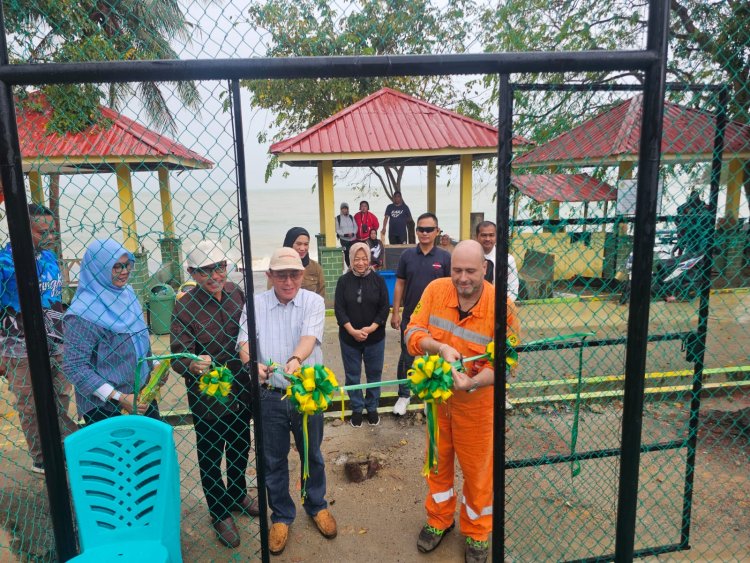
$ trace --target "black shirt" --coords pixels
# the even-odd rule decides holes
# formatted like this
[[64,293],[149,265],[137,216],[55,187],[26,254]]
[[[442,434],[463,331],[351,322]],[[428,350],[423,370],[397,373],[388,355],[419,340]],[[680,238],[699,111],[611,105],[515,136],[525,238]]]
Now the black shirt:
[[[385,324],[387,320],[390,306],[387,288],[384,279],[374,271],[363,277],[356,276],[350,271],[339,278],[336,288],[334,308],[337,321],[339,325],[339,334],[343,341],[350,346],[358,346],[369,343],[379,342],[385,338]],[[355,340],[346,330],[344,326],[348,321],[356,329],[364,328],[375,322],[380,326],[362,343]]]
[[401,255],[396,274],[397,278],[405,280],[405,288],[402,301],[403,309],[401,324],[402,330],[408,325],[412,312],[421,298],[423,292],[429,283],[436,279],[450,276],[450,267],[451,257],[449,253],[434,246],[427,254],[423,254],[418,244],[416,247],[405,250]]

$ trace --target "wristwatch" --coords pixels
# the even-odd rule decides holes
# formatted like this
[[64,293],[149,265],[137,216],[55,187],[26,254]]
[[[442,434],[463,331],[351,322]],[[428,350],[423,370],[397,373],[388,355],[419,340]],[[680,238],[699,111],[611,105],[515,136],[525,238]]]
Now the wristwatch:
[[301,366],[303,364],[302,360],[299,356],[293,355],[287,359],[287,363],[294,359],[295,361],[296,359]]
[[113,394],[112,392],[111,400],[118,402],[119,402],[123,395],[122,393],[116,390],[114,390]]

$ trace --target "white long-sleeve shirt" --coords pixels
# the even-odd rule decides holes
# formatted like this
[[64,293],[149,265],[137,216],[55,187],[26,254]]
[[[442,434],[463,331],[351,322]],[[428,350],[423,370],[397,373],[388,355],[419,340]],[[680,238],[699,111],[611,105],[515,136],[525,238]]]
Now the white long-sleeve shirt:
[[[514,303],[517,300],[519,291],[519,278],[517,266],[514,257],[510,254],[508,254],[508,271],[507,292],[508,298],[509,296]],[[485,254],[485,258],[492,266],[494,272],[494,263],[496,251],[494,246],[490,253]]]

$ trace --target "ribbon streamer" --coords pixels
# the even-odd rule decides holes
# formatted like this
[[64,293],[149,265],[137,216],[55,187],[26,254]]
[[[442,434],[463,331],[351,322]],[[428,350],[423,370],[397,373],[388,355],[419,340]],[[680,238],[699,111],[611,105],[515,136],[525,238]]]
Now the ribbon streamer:
[[223,403],[227,401],[230,394],[234,376],[230,370],[225,366],[215,366],[210,370],[201,376],[198,382],[199,389],[202,394],[213,397]]
[[170,360],[162,360],[152,372],[149,382],[141,391],[138,397],[138,402],[149,404],[155,400],[159,400],[160,391],[160,387],[165,376],[168,374],[171,362]]

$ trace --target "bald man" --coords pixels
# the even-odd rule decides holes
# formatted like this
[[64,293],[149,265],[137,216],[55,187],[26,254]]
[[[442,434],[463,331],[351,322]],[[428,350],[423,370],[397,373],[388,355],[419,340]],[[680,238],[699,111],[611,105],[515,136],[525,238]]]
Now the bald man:
[[[427,478],[428,492],[425,503],[427,522],[419,534],[417,548],[424,554],[437,548],[445,534],[453,529],[457,499],[454,490],[454,457],[458,458],[464,477],[463,498],[460,510],[460,529],[466,538],[465,562],[482,563],[488,558],[492,516],[493,412],[494,408],[493,387],[495,379],[494,368],[488,361],[466,362],[464,373],[453,369],[454,394],[446,403],[436,406],[439,431],[438,454],[438,473],[430,473]],[[405,333],[409,353],[415,356],[437,354],[449,362],[484,353],[487,344],[494,339],[495,288],[484,279],[486,268],[483,248],[477,241],[461,241],[454,249],[451,259],[451,277],[435,280],[428,285],[415,309]],[[518,335],[520,329],[513,302],[508,298],[508,332]]]

